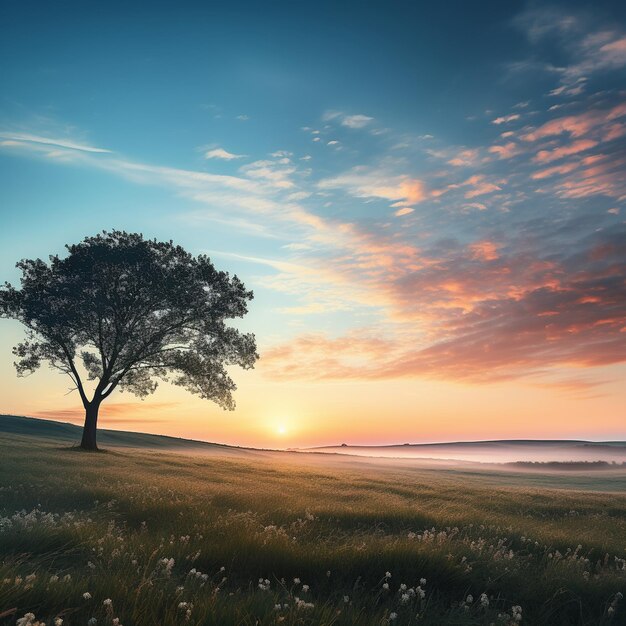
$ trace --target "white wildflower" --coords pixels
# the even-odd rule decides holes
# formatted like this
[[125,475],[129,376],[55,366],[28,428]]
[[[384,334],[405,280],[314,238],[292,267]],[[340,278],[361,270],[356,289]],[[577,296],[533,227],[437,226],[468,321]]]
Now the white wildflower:
[[92,597],[91,593],[87,592],[86,592],[82,594],[83,599],[86,600],[90,600]]

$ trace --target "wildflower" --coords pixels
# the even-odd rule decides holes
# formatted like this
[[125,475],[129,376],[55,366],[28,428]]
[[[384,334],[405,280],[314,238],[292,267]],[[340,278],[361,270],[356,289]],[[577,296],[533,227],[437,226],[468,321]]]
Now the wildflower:
[[297,597],[295,599],[295,604],[297,609],[313,609],[315,605],[312,603],[304,601]]
[[121,626],[119,618],[115,617],[117,618],[113,618],[112,622],[113,626]]
[[63,619],[59,617],[56,617],[54,621],[54,626],[62,626],[63,623]]
[[89,626],[96,626],[97,624],[97,619],[93,617],[89,619],[87,623],[88,625]]
[[382,588],[385,590],[389,590],[389,584],[387,583],[383,583]]
[[16,623],[16,626],[33,626],[33,620],[35,620],[35,615],[32,613],[26,613],[23,617],[18,619]]
[[307,584],[303,585],[302,586],[302,591],[305,593],[309,591],[309,585],[305,585]]
[[425,586],[427,582],[426,578],[420,578],[420,584],[421,586]]
[[392,575],[391,574],[388,570],[385,574],[385,579],[390,579]]
[[406,591],[407,587],[407,585],[403,583],[400,586],[400,590],[402,591]]
[[401,603],[403,604],[407,604],[410,600],[410,595],[407,593],[403,593],[401,596]]
[[59,578],[59,576],[58,575],[54,575],[50,577],[50,583],[54,583],[58,582]]
[[469,604],[473,603],[473,597],[471,594],[467,596],[466,601]]
[[393,612],[389,614],[389,620],[392,621],[396,620],[398,616],[397,613]]
[[86,592],[82,594],[83,599],[86,600],[90,600],[92,597],[92,595],[88,592]]
[[300,578],[297,577],[293,579],[294,584],[299,585],[301,581]]
[[489,601],[488,596],[484,593],[482,593],[480,597],[480,603],[483,608],[488,608],[489,606]]
[[349,603],[350,599],[348,595],[344,595],[343,598],[345,604]]
[[111,607],[112,605],[112,600],[109,598],[108,598],[103,601],[103,605],[106,607]]
[[280,611],[282,607],[281,608],[281,604],[275,604],[274,608],[276,611]]

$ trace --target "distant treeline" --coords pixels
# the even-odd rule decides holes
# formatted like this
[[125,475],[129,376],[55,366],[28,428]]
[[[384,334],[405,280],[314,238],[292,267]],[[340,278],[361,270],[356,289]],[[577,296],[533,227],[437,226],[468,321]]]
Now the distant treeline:
[[614,461],[613,462],[601,461],[578,461],[560,462],[552,461],[548,462],[534,461],[518,461],[507,463],[507,465],[538,468],[553,469],[569,469],[573,470],[584,469],[610,469],[626,467],[626,462],[619,463]]

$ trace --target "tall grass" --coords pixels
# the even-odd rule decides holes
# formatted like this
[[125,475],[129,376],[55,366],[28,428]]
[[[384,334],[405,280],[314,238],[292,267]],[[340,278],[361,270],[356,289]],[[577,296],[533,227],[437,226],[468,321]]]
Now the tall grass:
[[[387,464],[275,455],[253,459],[190,457],[134,451],[86,454],[34,439],[6,436],[0,439],[0,554],[0,622],[11,624],[31,612],[22,625],[63,620],[63,625],[98,625],[251,624],[501,624],[560,625],[625,623],[626,608],[620,597],[626,586],[626,494],[616,492],[575,490],[577,477],[543,476],[544,485],[528,487],[536,475],[422,469],[408,464]],[[563,481],[569,489],[555,488]]]

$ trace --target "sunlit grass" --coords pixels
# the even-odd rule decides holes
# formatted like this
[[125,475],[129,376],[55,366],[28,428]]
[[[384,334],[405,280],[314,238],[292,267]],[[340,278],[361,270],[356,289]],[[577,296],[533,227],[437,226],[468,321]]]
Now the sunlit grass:
[[[131,451],[85,454],[33,439],[5,436],[1,440],[0,611],[9,611],[4,621],[10,624],[30,612],[49,626],[61,618],[64,624],[157,624],[519,624],[624,624],[625,608],[618,595],[626,589],[626,495],[615,492],[575,490],[577,477],[456,471],[361,461],[272,456],[249,459],[180,456]],[[621,479],[607,479],[607,489],[619,488]]]

